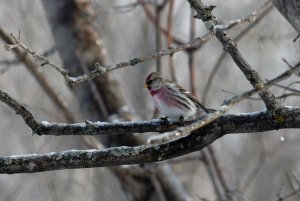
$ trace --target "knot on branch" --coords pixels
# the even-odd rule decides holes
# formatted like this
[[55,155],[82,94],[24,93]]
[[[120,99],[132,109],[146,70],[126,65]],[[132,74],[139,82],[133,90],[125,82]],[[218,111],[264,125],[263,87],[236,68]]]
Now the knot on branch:
[[174,47],[170,46],[169,46],[168,50],[170,51],[170,56],[171,58],[174,54]]
[[[224,44],[223,42],[224,50],[228,52],[232,51],[237,48],[237,46],[235,42],[233,40],[229,39],[227,41],[226,40]],[[224,34],[223,32],[224,36],[226,36],[225,32]]]
[[18,44],[5,44],[4,47],[6,51],[10,51],[10,50],[15,48],[18,47]]
[[71,88],[72,88],[77,81],[78,80],[72,77],[66,76],[65,79],[68,87]]
[[286,118],[285,109],[284,111],[282,107],[279,107],[279,108],[270,112],[271,118],[273,121],[273,123],[272,123],[275,128],[278,129],[280,128],[280,125],[284,124],[286,122]]
[[94,122],[88,121],[90,120],[85,119],[86,128],[87,128],[86,132],[88,133],[92,133],[90,132],[92,131],[95,129],[95,125]]
[[208,30],[212,30],[217,23],[218,25],[216,18],[211,14],[212,10],[217,6],[212,5],[208,6],[209,7],[203,5],[201,6],[193,7],[196,9],[197,13],[194,17],[194,18],[201,19],[205,24]]
[[[194,16],[195,18],[203,20],[204,22],[209,20],[213,19],[213,15],[211,13],[214,8],[216,8],[216,6],[212,5],[208,6],[201,6],[200,8],[198,7],[198,6],[195,8],[196,10],[197,12],[198,13]],[[199,9],[197,9],[196,8],[199,8]]]
[[47,127],[46,125],[49,123],[45,121],[39,122],[41,121],[34,121],[32,125],[30,127],[32,131],[32,135],[36,134],[40,136],[43,135],[43,132],[44,134]]
[[95,63],[95,71],[99,72],[100,74],[101,75],[107,71],[107,68],[106,68],[102,66],[101,66],[99,62]]
[[258,90],[262,90],[264,87],[264,83],[257,83],[256,85],[255,83],[255,88]]

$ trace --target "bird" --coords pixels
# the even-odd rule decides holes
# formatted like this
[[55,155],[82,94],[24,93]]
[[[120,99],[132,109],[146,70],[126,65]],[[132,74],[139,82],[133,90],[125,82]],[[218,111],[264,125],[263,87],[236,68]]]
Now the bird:
[[159,110],[160,114],[165,116],[167,118],[177,120],[189,119],[197,117],[201,117],[205,115],[211,111],[203,106],[193,95],[178,84],[177,83],[167,79],[158,72],[153,72],[147,76],[145,83],[145,87],[149,90],[150,94],[153,98],[155,107]]

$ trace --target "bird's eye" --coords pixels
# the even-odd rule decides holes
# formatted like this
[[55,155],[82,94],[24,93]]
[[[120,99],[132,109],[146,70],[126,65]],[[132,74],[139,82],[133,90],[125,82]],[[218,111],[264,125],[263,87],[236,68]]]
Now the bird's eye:
[[153,80],[149,80],[145,83],[148,85],[151,85],[153,82]]

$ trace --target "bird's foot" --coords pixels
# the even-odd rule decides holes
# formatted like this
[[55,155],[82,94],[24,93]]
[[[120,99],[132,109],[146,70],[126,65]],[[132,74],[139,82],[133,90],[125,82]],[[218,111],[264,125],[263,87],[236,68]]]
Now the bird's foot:
[[168,124],[169,123],[167,115],[166,117],[160,117],[160,121],[164,124]]
[[181,125],[184,125],[184,117],[182,116],[180,116],[178,120]]

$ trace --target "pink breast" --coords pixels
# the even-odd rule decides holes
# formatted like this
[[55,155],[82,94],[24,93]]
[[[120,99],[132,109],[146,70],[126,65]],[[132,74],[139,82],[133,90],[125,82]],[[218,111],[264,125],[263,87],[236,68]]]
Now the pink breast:
[[168,90],[164,88],[160,88],[159,90],[151,90],[150,92],[152,96],[153,96],[155,100],[156,98],[156,101],[161,101],[165,103],[166,105],[170,107],[174,107],[178,106],[178,104],[175,99],[173,99],[171,95],[170,95]]
[[150,92],[151,96],[156,96],[154,95],[158,94],[159,90],[155,90],[151,89]]

